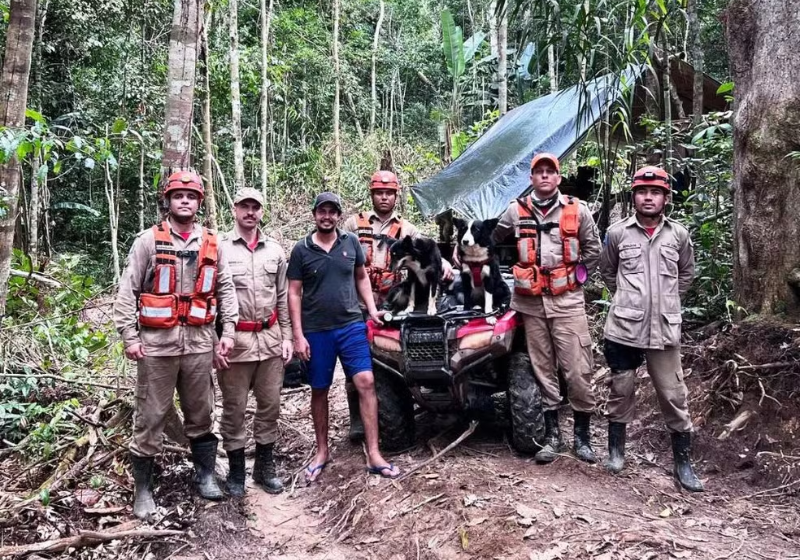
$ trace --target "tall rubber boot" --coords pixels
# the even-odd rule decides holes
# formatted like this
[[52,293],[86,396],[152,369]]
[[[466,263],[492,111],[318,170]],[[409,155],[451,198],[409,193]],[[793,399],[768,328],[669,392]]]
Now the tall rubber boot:
[[258,484],[268,493],[273,494],[278,494],[282,492],[284,488],[281,479],[277,476],[275,463],[273,453],[274,444],[256,444],[256,457],[253,472],[253,479]]
[[618,474],[624,468],[625,460],[626,424],[618,422],[609,422],[608,429],[608,458],[605,463],[606,469],[614,474]]
[[365,435],[363,423],[360,413],[360,409],[359,394],[353,382],[347,381],[345,385],[350,419],[350,425],[348,437],[351,442],[358,443],[364,440]]
[[675,464],[674,469],[674,475],[683,488],[691,492],[700,492],[704,491],[703,484],[696,475],[690,462],[691,436],[690,432],[675,432],[671,434],[672,446]]
[[574,411],[574,429],[573,452],[576,457],[582,461],[592,464],[596,463],[596,456],[591,444],[591,440],[590,425],[592,413],[588,412]]
[[135,481],[133,514],[140,519],[146,520],[157,511],[152,492],[152,478],[154,466],[154,457],[141,457],[131,453],[130,458],[132,473]]
[[245,470],[245,449],[241,448],[232,451],[228,451],[227,454],[229,465],[229,471],[226,483],[226,488],[230,496],[235,497],[241,497],[245,495],[245,479],[246,475]]
[[534,457],[537,463],[549,463],[555,460],[558,453],[562,452],[564,448],[564,444],[560,433],[558,415],[558,410],[544,411],[545,429],[544,446]]
[[215,435],[210,433],[209,434],[190,440],[190,446],[192,458],[195,469],[195,483],[197,490],[201,497],[210,500],[219,500],[223,498],[223,494],[216,481],[215,476],[215,466],[218,441]]

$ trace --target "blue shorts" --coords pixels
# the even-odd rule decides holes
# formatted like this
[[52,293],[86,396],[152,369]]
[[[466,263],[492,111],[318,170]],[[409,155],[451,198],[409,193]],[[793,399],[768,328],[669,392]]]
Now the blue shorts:
[[308,375],[310,386],[314,389],[328,389],[332,384],[337,356],[341,362],[346,376],[351,379],[355,374],[365,371],[372,371],[372,363],[370,349],[367,337],[367,328],[365,323],[359,321],[341,328],[304,334],[310,346],[311,359],[308,364]]

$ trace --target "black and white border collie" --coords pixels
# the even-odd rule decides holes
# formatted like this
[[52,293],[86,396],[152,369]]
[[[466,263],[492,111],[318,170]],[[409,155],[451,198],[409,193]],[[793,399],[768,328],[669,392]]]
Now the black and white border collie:
[[440,290],[440,281],[442,273],[442,259],[440,251],[435,241],[428,238],[407,236],[393,244],[389,250],[391,258],[391,267],[393,272],[404,270],[408,272],[407,278],[394,287],[387,296],[387,303],[391,312],[395,314],[402,312],[410,313],[414,311],[417,306],[425,307],[428,315],[436,315],[436,305]]
[[[492,234],[498,223],[498,219],[468,221],[455,217],[453,222],[457,229],[457,250],[461,268],[461,277],[465,309],[472,308],[483,309],[485,314],[492,314],[497,306],[506,305],[510,300],[510,289],[502,277],[492,238]],[[493,317],[488,317],[487,322],[492,323],[497,320]]]

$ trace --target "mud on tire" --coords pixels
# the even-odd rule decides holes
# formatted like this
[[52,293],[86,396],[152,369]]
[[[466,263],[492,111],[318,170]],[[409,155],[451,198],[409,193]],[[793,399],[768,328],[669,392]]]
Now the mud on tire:
[[394,373],[387,371],[378,364],[373,363],[373,369],[378,405],[378,418],[381,449],[388,451],[398,451],[412,447],[415,442],[415,424],[412,395],[404,382],[397,377]]
[[545,429],[541,394],[535,380],[529,357],[525,352],[516,352],[510,355],[508,370],[508,399],[511,424],[511,442],[514,448],[521,453],[532,454],[536,453],[541,447],[535,443],[543,441]]

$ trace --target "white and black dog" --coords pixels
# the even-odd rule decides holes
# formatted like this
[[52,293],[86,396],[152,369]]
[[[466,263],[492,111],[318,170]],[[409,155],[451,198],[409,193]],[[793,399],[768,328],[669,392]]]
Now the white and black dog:
[[471,307],[485,310],[486,315],[493,313],[496,306],[506,305],[510,300],[510,289],[502,277],[492,238],[492,234],[498,223],[498,219],[466,221],[455,217],[453,222],[457,230],[457,250],[461,268],[461,276],[465,310]]
[[404,311],[408,313],[414,311],[417,306],[425,308],[428,315],[436,315],[436,305],[440,290],[440,281],[442,273],[442,259],[440,251],[435,241],[427,238],[406,236],[392,244],[390,250],[392,272],[398,272],[405,269],[408,273],[407,278],[394,287],[387,296],[386,304],[392,313],[396,314]]

